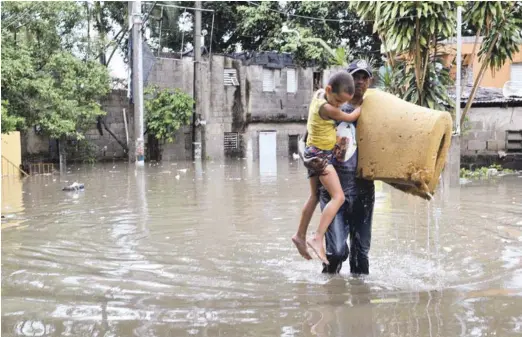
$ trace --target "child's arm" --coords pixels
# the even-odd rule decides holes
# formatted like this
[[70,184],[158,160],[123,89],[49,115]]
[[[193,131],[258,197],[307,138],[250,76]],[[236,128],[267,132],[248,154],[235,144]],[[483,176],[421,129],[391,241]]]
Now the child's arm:
[[320,110],[321,115],[325,116],[336,121],[353,122],[357,120],[361,113],[361,107],[357,107],[354,111],[350,113],[346,113],[335,107],[329,104],[324,104],[321,108],[321,112]]

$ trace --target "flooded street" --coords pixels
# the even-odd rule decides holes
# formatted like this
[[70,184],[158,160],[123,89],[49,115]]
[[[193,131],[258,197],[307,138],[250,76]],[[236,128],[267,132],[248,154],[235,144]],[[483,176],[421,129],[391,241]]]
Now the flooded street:
[[[34,176],[22,181],[3,179],[2,196],[2,244],[2,336],[401,336],[521,336],[522,329],[522,177],[513,176],[462,185],[460,189],[439,188],[435,200],[429,203],[378,183],[370,255],[370,276],[363,278],[352,278],[347,263],[339,276],[322,276],[319,260],[306,261],[300,257],[290,239],[296,230],[300,211],[308,192],[305,169],[300,162],[279,158],[277,166],[266,166],[245,160],[234,160],[222,163],[167,162],[137,171],[126,163],[71,166],[65,176]],[[85,192],[63,192],[61,188],[75,181],[85,183]],[[318,208],[309,229],[316,229],[320,213]]]

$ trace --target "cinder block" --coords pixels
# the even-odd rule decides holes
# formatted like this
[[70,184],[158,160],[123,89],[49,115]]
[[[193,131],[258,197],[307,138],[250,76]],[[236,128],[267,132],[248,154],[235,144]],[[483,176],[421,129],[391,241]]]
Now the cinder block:
[[476,140],[470,140],[469,139],[467,148],[468,150],[477,151],[481,151],[486,149],[486,141]]
[[109,125],[109,128],[112,130],[124,130],[125,124],[123,123],[113,123]]
[[505,141],[506,137],[506,133],[504,129],[503,131],[495,131],[495,139],[498,140]]
[[99,134],[89,134],[91,135],[86,135],[86,139],[89,140],[96,140],[100,139],[100,138]]
[[493,151],[497,151],[498,149],[498,144],[496,140],[488,140],[487,143],[487,150]]
[[484,130],[484,122],[482,121],[471,121],[470,124],[472,130],[480,130],[478,131]]
[[487,141],[487,150],[494,151],[502,150],[505,149],[505,142],[500,140],[491,140]]
[[475,139],[481,141],[486,141],[490,140],[494,138],[494,136],[493,132],[489,131],[478,131],[474,134],[476,134]]
[[460,143],[460,147],[462,152],[464,149],[464,151],[468,149],[468,141],[461,138]]

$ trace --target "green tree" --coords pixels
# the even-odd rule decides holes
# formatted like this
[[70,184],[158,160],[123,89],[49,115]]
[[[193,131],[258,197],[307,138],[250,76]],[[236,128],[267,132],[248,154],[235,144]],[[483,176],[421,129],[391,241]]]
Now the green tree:
[[185,125],[189,125],[192,119],[194,101],[191,96],[187,95],[179,89],[172,91],[168,89],[159,90],[157,86],[149,86],[144,90],[145,100],[145,118],[147,133],[153,135],[156,139],[169,142],[173,142],[175,132]]
[[[332,63],[331,52],[322,47],[319,38],[334,50],[340,48],[351,51],[344,56],[367,56],[371,54],[379,55],[380,41],[377,35],[372,33],[372,25],[360,22],[355,12],[344,2],[306,1],[289,1],[284,3],[275,1],[204,1],[201,6],[205,9],[211,9],[215,12],[202,12],[202,28],[207,31],[205,42],[208,49],[212,37],[212,52],[217,53],[235,52],[236,45],[241,45],[242,51],[272,51],[291,52],[298,63],[304,65],[312,62],[322,65],[327,65]],[[190,22],[193,11],[179,8],[166,7],[162,10],[160,5],[168,2],[156,2],[156,8],[152,9],[149,24],[152,30],[151,43],[157,48],[160,24],[161,22],[161,46],[177,51],[187,51],[180,45],[193,42],[193,30],[182,32],[178,24],[181,16],[188,12]],[[178,1],[167,3],[189,7],[194,7],[194,1]],[[288,28],[298,30],[300,35],[282,31],[285,24]],[[147,5],[144,11],[150,11],[153,5]]]
[[406,100],[416,104],[434,109],[444,109],[444,104],[451,105],[452,103],[448,96],[446,87],[452,84],[448,69],[443,67],[441,56],[437,48],[440,41],[453,37],[456,24],[456,10],[457,2],[444,1],[430,2],[419,2],[407,1],[393,2],[377,1],[375,2],[355,2],[351,4],[362,19],[374,20],[373,29],[380,37],[385,46],[387,59],[385,77],[386,89]]
[[[101,64],[108,66],[117,50],[122,50],[125,54],[128,50],[128,40],[131,32],[127,29],[128,25],[128,3],[121,1],[110,1],[106,2],[96,1],[91,5],[88,1],[84,3],[87,13],[87,22],[93,22],[94,28],[98,34],[98,38],[91,42],[91,35],[89,30],[89,54],[91,57],[98,58]],[[108,34],[112,34],[112,39],[108,38]]]
[[[278,2],[262,1],[238,7],[241,14],[241,20],[238,27],[241,34],[252,37],[256,43],[248,50],[276,50],[284,52],[291,52],[296,62],[301,65],[306,65],[312,62],[321,66],[346,63],[350,58],[359,57],[368,57],[373,54],[380,52],[380,41],[377,35],[372,33],[372,26],[360,20],[356,13],[345,2],[291,1],[282,6]],[[339,57],[344,55],[346,59],[341,63]]]
[[2,99],[1,104],[1,133],[8,133],[12,131],[14,131],[18,129],[20,125],[23,125],[24,121],[22,117],[10,115],[8,111],[8,105],[9,105],[8,101]]
[[[472,57],[474,58],[476,48],[479,43],[480,36],[484,36],[478,52],[479,59],[482,65],[477,76],[474,81],[472,90],[461,116],[460,125],[462,126],[485,73],[488,68],[494,71],[500,69],[508,59],[512,60],[512,55],[519,51],[519,45],[522,44],[522,4],[519,2],[497,2],[480,1],[476,2],[471,2],[466,9],[464,18],[466,23],[471,27],[475,27],[476,35]],[[469,64],[473,65],[473,58]]]
[[74,2],[3,2],[2,7],[2,39],[1,43],[2,69],[1,79],[2,99],[9,102],[9,115],[19,117],[18,121],[24,121],[24,125],[17,124],[19,129],[40,125],[43,131],[51,137],[56,138],[73,137],[79,139],[83,138],[83,131],[95,121],[97,116],[104,114],[98,100],[108,93],[110,80],[107,69],[94,60],[89,59],[83,60],[76,55],[81,54],[85,44],[84,35],[85,11],[81,4]]

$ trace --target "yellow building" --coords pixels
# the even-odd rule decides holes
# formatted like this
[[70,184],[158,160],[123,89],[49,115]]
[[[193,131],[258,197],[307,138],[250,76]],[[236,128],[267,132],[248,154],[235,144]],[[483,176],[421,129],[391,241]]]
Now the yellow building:
[[22,162],[21,155],[21,145],[20,132],[14,131],[7,134],[1,134],[2,146],[1,150],[2,160],[2,176],[19,176],[20,174],[19,168]]
[[[16,213],[23,210],[23,197],[22,190],[23,182],[19,168],[22,161],[21,156],[21,144],[20,133],[17,131],[1,135],[1,150],[2,164],[1,168],[2,172],[1,191],[1,213],[4,214]],[[6,223],[2,222],[2,229],[11,226],[15,226],[20,223],[17,221]]]
[[[480,85],[481,87],[494,88],[502,88],[507,81],[522,81],[522,44],[519,47],[519,52],[514,54],[512,62],[508,59],[504,65],[498,71],[493,71],[488,67]],[[475,39],[474,35],[473,37],[462,37],[462,69],[463,67],[462,78],[464,79],[469,78],[467,85],[472,85],[478,74],[482,65],[477,55],[473,59],[473,65],[470,70],[472,72],[468,78],[465,74],[466,69],[471,61]],[[451,39],[443,42],[445,55],[446,53],[445,61],[449,64],[454,61],[456,54],[456,39]],[[479,52],[481,46],[482,38],[480,38],[475,49],[475,55]],[[456,68],[454,65],[450,72],[455,78]]]

